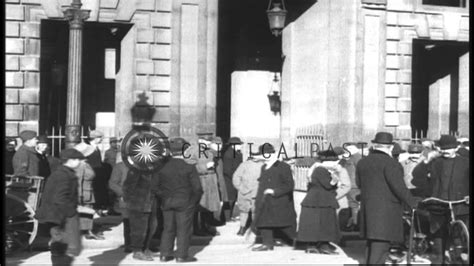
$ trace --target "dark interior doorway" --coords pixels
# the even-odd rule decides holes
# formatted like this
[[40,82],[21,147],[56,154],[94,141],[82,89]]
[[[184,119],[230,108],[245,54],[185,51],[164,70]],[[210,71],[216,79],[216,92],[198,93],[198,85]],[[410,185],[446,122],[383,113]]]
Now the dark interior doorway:
[[458,132],[458,111],[459,83],[459,57],[469,51],[469,46],[467,42],[444,41],[438,41],[415,39],[413,40],[412,69],[412,88],[411,92],[412,100],[411,117],[412,137],[415,137],[415,131],[418,137],[420,132],[422,132],[422,137],[426,137],[428,129],[429,107],[429,86],[441,78],[450,75],[451,81],[450,96],[450,106],[449,129],[443,129],[444,132]]
[[[266,11],[269,4],[269,0],[241,0],[235,1],[223,0],[219,0],[218,55],[217,79],[216,128],[216,134],[225,140],[230,136],[231,75],[234,71],[257,70],[276,72],[280,72],[282,65],[282,36],[275,37],[270,31]],[[318,0],[286,0],[285,5],[288,12],[286,21],[286,25],[297,19],[302,14]],[[272,2],[281,2],[276,0]]]
[[[97,112],[115,112],[115,79],[105,78],[105,49],[115,49],[115,74],[120,70],[120,42],[132,25],[121,23],[107,23],[87,22],[84,24],[83,37],[82,78],[81,109],[81,124],[86,128],[95,128],[95,116]],[[40,69],[41,73],[40,90],[40,119],[39,128],[41,133],[50,133],[52,127],[64,127],[66,119],[67,86],[68,64],[69,29],[67,21],[59,20],[41,20],[41,53]]]

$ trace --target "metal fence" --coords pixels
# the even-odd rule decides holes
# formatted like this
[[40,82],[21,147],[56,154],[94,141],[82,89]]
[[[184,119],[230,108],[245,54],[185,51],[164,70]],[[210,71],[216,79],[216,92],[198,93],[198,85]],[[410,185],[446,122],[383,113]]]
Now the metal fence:
[[[50,139],[51,155],[54,157],[59,157],[60,152],[65,146],[65,136],[64,132],[65,128],[60,126],[61,127],[55,127],[53,126],[50,131],[47,131],[45,135]],[[109,147],[109,138],[111,138],[107,136],[103,136],[103,140],[99,145],[99,149],[103,154]],[[81,126],[81,135],[80,137],[83,142],[88,139],[89,132],[92,130],[89,126],[85,134],[85,130],[83,126]]]

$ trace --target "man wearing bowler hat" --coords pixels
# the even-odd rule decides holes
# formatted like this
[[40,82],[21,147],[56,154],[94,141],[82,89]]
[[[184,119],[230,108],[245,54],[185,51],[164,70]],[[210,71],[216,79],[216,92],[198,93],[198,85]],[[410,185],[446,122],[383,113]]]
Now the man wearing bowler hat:
[[263,245],[251,249],[254,251],[266,251],[273,250],[274,244],[274,232],[279,231],[283,232],[289,240],[294,241],[296,234],[296,213],[294,207],[293,194],[294,182],[290,166],[286,163],[278,160],[278,156],[275,151],[274,147],[270,143],[266,143],[259,147],[265,160],[265,164],[262,166],[258,189],[255,200],[256,216],[254,222],[254,226],[261,232]]
[[77,211],[78,203],[78,181],[74,171],[80,164],[81,160],[85,159],[82,153],[74,149],[66,149],[61,152],[60,157],[62,164],[51,174],[46,183],[40,205],[37,211],[36,216],[39,222],[47,225],[50,229],[51,238],[50,245],[52,265],[72,265],[73,257],[79,255],[82,250],[79,223],[79,219]]
[[35,149],[38,141],[36,132],[29,130],[25,130],[20,133],[20,137],[23,143],[17,151],[13,157],[12,162],[14,171],[14,175],[21,176],[37,176],[39,173],[39,160],[37,156],[37,152]]
[[392,134],[385,132],[378,132],[373,141],[373,150],[368,156],[361,159],[357,165],[356,170],[356,182],[361,191],[361,216],[360,233],[362,237],[367,239],[367,264],[384,264],[388,254],[391,242],[403,242],[403,224],[402,220],[403,204],[406,204],[412,208],[416,206],[416,201],[411,195],[403,180],[403,169],[396,160],[391,157],[391,153],[393,148],[393,138]]
[[[469,177],[469,161],[466,157],[460,156],[456,153],[459,144],[456,138],[450,135],[442,135],[437,144],[441,152],[441,156],[433,160],[428,167],[428,175],[431,180],[432,190],[431,197],[441,198],[440,199],[452,201],[459,200],[469,197],[469,190],[470,186]],[[445,243],[443,243],[447,233],[446,228],[446,216],[436,217],[431,218],[431,230],[434,234],[434,257],[431,263],[443,263],[444,255],[443,257]],[[457,204],[453,206],[455,217],[462,220],[469,226],[469,204]]]
[[[160,261],[164,262],[172,260],[175,256],[177,262],[192,262],[197,260],[193,257],[190,257],[188,253],[193,229],[193,216],[203,192],[198,172],[194,166],[187,163],[183,160],[183,151],[189,144],[182,138],[174,138],[170,140],[170,150],[172,157],[166,160],[163,168],[158,172],[159,178],[152,180],[152,191],[156,193],[161,199],[161,208],[163,212],[163,216],[164,226],[161,238],[160,247]],[[173,257],[174,243],[176,239],[177,249]]]

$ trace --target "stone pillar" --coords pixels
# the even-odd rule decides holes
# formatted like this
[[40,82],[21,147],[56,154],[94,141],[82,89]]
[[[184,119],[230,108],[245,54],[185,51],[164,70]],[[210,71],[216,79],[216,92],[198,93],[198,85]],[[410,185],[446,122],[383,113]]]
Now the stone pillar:
[[428,129],[428,138],[433,139],[438,139],[441,134],[449,134],[449,125],[450,103],[450,97],[446,97],[450,95],[451,77],[449,74],[430,85],[429,92],[429,106]]
[[80,141],[80,128],[81,84],[82,51],[82,37],[83,23],[89,16],[90,10],[81,10],[82,5],[80,0],[73,0],[70,8],[64,11],[65,18],[69,21],[69,49],[68,78],[67,101],[66,128],[65,136],[66,138],[66,148],[70,148]]
[[458,113],[458,132],[462,135],[468,135],[469,133],[469,73],[469,53],[466,53],[459,58],[459,98]]

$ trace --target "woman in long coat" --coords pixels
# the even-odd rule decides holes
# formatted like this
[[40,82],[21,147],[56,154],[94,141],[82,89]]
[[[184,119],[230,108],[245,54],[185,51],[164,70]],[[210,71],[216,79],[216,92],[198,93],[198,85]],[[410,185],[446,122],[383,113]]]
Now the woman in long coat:
[[[298,230],[298,241],[308,242],[306,253],[337,254],[328,242],[338,242],[340,238],[336,212],[339,205],[336,199],[337,182],[338,182],[337,176],[331,173],[336,166],[338,159],[336,155],[328,156],[329,152],[325,151],[319,158],[322,162],[316,162],[308,184],[308,191],[300,206],[302,206]],[[313,243],[317,243],[313,247]]]

